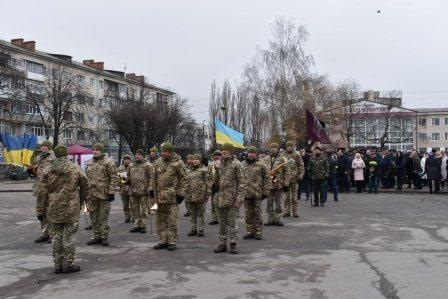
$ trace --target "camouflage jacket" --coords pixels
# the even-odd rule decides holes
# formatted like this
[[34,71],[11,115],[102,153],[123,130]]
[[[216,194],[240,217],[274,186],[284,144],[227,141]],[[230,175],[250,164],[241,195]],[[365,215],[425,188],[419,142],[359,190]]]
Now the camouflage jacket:
[[[276,176],[276,181],[274,182],[271,178],[270,183],[270,189],[282,189],[284,185],[289,187],[289,185],[291,178],[291,174],[290,169],[286,164]],[[277,154],[279,155],[273,156],[269,155],[264,158],[263,161],[265,164],[268,170],[268,172],[270,172],[288,161],[286,157],[283,155]]]
[[298,152],[294,151],[290,153],[289,154],[286,150],[284,154],[284,155],[287,160],[291,175],[290,183],[296,183],[303,180],[304,173],[305,171],[304,167],[304,163],[302,157]]
[[179,155],[173,152],[171,158],[167,160],[159,159],[154,163],[154,174],[151,178],[151,183],[150,187],[154,192],[157,203],[176,203],[176,196],[180,196],[185,197],[186,187],[188,182],[187,177],[185,164],[181,159]]
[[205,202],[209,197],[211,193],[211,183],[208,171],[205,166],[199,166],[196,168],[192,168],[188,173],[188,184],[186,190],[186,200],[193,202]]
[[39,189],[42,183],[42,181],[44,169],[48,167],[56,158],[53,152],[51,151],[46,152],[48,153],[42,153],[37,156],[33,162],[33,166],[35,170],[35,179],[36,177],[33,187],[33,193],[36,197],[38,193],[38,189]]
[[[122,195],[129,195],[129,185],[121,183],[121,177],[119,177],[119,184],[118,184],[121,196]],[[127,175],[127,170],[129,167],[130,166],[125,167],[124,165],[120,165],[117,169],[117,171],[120,175],[120,173],[126,173]],[[128,178],[128,177],[129,176],[125,177]]]
[[139,161],[133,161],[127,169],[127,176],[129,184],[129,194],[132,195],[140,196],[144,195],[148,195],[148,191],[150,190],[150,182],[152,174],[152,166],[149,162],[145,161],[137,162]]
[[262,195],[269,196],[269,189],[270,179],[268,171],[266,165],[262,162],[256,160],[252,162],[246,160],[242,162],[242,165],[246,188],[245,198],[254,198],[261,199]]
[[311,159],[311,180],[323,180],[327,178],[329,174],[329,166],[328,161],[325,156],[325,155],[321,154],[318,156],[313,156]]
[[216,173],[213,179],[215,186],[219,186],[218,201],[218,207],[223,208],[230,208],[235,206],[235,202],[242,203],[245,197],[246,188],[245,183],[244,174],[241,163],[235,158],[231,158],[228,160],[221,159],[220,166],[216,169]]
[[105,200],[109,194],[114,194],[119,181],[118,173],[115,165],[113,161],[103,155],[102,155],[96,159],[94,158],[87,163],[85,171],[90,183],[90,199]]
[[89,183],[86,176],[77,165],[69,161],[64,156],[53,161],[51,165],[45,168],[43,175],[42,186],[39,190],[39,195],[44,199],[45,205],[45,209],[44,213],[49,221],[53,223],[73,223],[79,220],[81,206],[81,202],[87,199],[89,192]]

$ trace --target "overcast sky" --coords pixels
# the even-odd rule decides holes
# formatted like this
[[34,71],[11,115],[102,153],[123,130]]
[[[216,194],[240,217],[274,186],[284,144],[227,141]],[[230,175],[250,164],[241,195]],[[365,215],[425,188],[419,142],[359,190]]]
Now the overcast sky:
[[40,51],[69,54],[79,61],[90,59],[104,61],[106,69],[124,70],[148,76],[150,81],[162,87],[169,87],[181,95],[190,99],[193,114],[200,123],[208,117],[208,98],[211,80],[215,79],[220,85],[226,77],[232,84],[238,81],[243,67],[254,55],[257,47],[265,47],[270,37],[270,24],[278,17],[285,16],[305,25],[309,29],[310,36],[306,49],[315,59],[314,71],[328,76],[332,82],[341,82],[348,78],[358,81],[364,90],[402,90],[405,105],[410,108],[423,107],[448,107],[448,0],[275,0],[269,1],[257,0],[79,0],[75,1],[49,0],[0,0],[0,38],[6,40],[22,37],[26,40],[35,40]]

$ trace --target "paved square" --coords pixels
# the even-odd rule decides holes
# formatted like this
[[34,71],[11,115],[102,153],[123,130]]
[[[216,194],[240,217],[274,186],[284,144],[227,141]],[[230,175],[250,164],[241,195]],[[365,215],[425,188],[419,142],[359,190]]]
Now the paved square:
[[[34,216],[35,202],[31,193],[0,193],[0,298],[244,298],[446,298],[448,293],[448,199],[447,195],[408,194],[342,194],[340,202],[329,202],[325,208],[311,208],[308,202],[300,201],[300,218],[286,218],[284,227],[266,227],[261,241],[240,239],[238,246],[240,254],[236,255],[212,253],[217,243],[217,226],[206,225],[206,238],[186,237],[189,227],[189,218],[180,217],[180,238],[177,252],[156,251],[151,248],[158,240],[150,234],[128,234],[129,225],[123,223],[120,199],[113,202],[110,247],[85,245],[89,237],[82,217],[77,240],[77,262],[82,267],[80,272],[67,275],[52,275],[51,244],[34,244],[33,240],[38,236],[38,223]],[[239,219],[240,237],[245,233],[243,214]]]

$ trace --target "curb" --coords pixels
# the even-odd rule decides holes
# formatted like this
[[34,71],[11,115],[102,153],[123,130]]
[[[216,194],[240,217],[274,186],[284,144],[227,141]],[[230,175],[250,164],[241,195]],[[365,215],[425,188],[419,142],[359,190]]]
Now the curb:
[[33,190],[26,189],[25,191],[25,189],[21,190],[22,189],[19,189],[15,190],[0,190],[0,193],[20,193],[29,192],[33,192]]

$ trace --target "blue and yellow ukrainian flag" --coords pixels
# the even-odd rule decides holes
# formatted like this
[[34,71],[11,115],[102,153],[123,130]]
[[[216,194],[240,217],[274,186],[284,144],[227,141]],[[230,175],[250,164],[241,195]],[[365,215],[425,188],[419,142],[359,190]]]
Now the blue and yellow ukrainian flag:
[[36,147],[37,143],[37,136],[33,134],[32,135],[26,134],[22,136],[13,136],[6,133],[2,133],[1,135],[4,148],[4,164],[18,164],[28,166],[31,164],[31,158]]
[[231,143],[235,148],[244,148],[244,134],[241,133],[234,130],[227,126],[219,120],[215,120],[216,138],[216,143],[219,144]]

